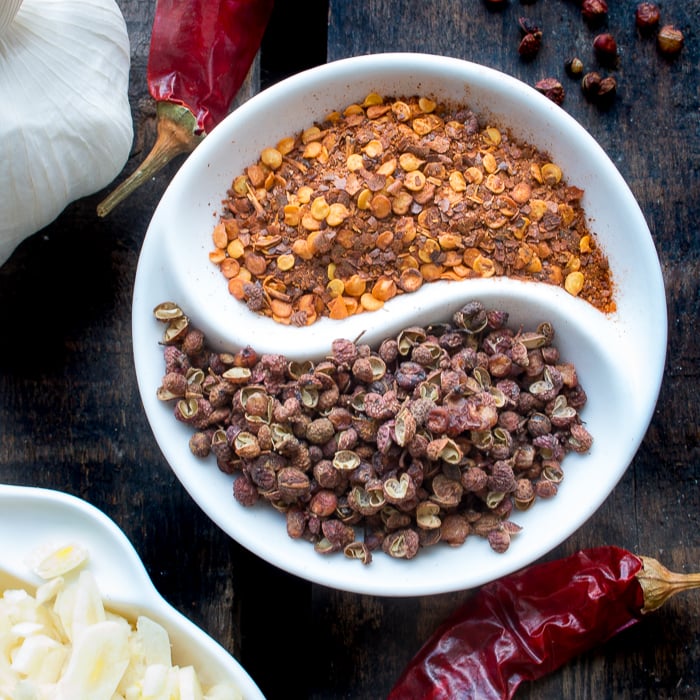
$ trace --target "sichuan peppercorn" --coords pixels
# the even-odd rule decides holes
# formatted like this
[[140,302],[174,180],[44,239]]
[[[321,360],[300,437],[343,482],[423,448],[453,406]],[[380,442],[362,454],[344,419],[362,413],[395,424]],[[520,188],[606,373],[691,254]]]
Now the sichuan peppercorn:
[[594,38],[593,45],[595,54],[601,64],[608,66],[614,65],[617,59],[618,54],[617,43],[613,35],[606,32],[598,35]]
[[580,58],[576,57],[571,57],[565,61],[565,70],[568,76],[572,78],[576,78],[580,77],[584,69],[584,65]]
[[[244,507],[264,500],[282,511],[294,510],[287,520],[288,536],[310,540],[321,555],[339,552],[368,564],[368,552],[380,547],[392,557],[413,558],[419,550],[444,542],[455,547],[471,536],[484,537],[495,552],[504,553],[521,527],[510,520],[512,512],[529,508],[537,498],[553,498],[564,476],[562,462],[568,452],[588,453],[593,439],[579,415],[587,400],[573,365],[561,361],[551,324],[543,321],[533,331],[509,327],[507,310],[486,308],[479,300],[467,301],[448,321],[425,327],[410,327],[381,342],[376,350],[345,338],[332,341],[330,354],[319,363],[290,361],[280,354],[257,354],[250,347],[235,353],[213,351],[178,306],[166,301],[154,308],[154,316],[164,324],[165,373],[156,395],[172,408],[174,418],[195,430],[188,447],[196,458],[214,457],[217,469],[234,476],[233,498]],[[550,167],[543,172],[546,179],[558,176]],[[173,323],[179,332],[168,333]]]
[[640,32],[645,34],[649,34],[656,30],[659,24],[660,18],[660,9],[655,3],[647,2],[638,3],[635,13],[635,23]]
[[565,91],[561,83],[555,78],[550,77],[542,79],[535,84],[535,88],[553,102],[559,106],[563,103],[565,96]]
[[582,0],[581,7],[581,13],[583,18],[590,26],[594,27],[599,26],[606,20],[608,12],[608,4],[606,0]]
[[664,25],[659,31],[657,35],[657,45],[660,52],[667,57],[673,57],[681,51],[684,43],[684,34],[678,29],[671,25]]

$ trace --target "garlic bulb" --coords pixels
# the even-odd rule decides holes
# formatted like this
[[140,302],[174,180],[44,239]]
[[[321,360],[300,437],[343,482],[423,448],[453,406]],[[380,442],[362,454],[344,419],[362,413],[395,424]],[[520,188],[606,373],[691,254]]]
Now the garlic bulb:
[[128,94],[130,47],[124,18],[114,0],[3,0],[0,4],[0,266],[4,263],[21,241],[51,223],[70,202],[98,191],[114,180],[127,161],[133,137],[133,129]]

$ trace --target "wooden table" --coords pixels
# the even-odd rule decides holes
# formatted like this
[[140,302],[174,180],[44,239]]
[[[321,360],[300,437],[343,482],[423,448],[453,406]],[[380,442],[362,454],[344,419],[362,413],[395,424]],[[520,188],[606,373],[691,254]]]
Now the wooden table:
[[[214,636],[241,661],[269,698],[381,698],[435,626],[470,593],[462,592],[415,599],[387,599],[330,590],[279,571],[242,548],[211,523],[181,487],[159,451],[142,410],[134,372],[130,332],[132,287],[141,244],[155,205],[181,161],[177,161],[104,220],[97,219],[94,208],[104,192],[69,205],[57,221],[22,244],[0,271],[0,474],[3,482],[57,488],[87,499],[112,517],[130,537],[158,588],[168,600]],[[561,556],[583,547],[611,543],[660,558],[672,570],[700,570],[700,393],[698,384],[700,287],[700,109],[700,4],[671,0],[662,3],[663,20],[677,25],[686,34],[686,45],[676,61],[660,58],[651,39],[640,37],[634,27],[634,0],[613,1],[607,23],[620,45],[619,96],[611,110],[601,111],[583,98],[577,83],[564,76],[564,59],[577,53],[590,66],[594,32],[582,22],[578,3],[568,0],[508,1],[495,11],[482,2],[374,0],[370,3],[316,0],[306,3],[279,2],[261,53],[260,71],[251,74],[251,90],[313,64],[357,54],[398,50],[439,53],[483,63],[533,84],[542,77],[557,76],[567,91],[563,107],[585,126],[611,156],[638,199],[656,243],[666,283],[669,317],[669,340],[666,372],[653,422],[627,474],[597,513],[550,556]],[[675,598],[640,625],[519,693],[521,698],[700,698],[700,596],[690,593]],[[153,140],[154,110],[146,90],[145,70],[154,2],[119,0],[132,39],[131,100],[136,134],[132,156],[123,173],[132,172]],[[537,20],[544,32],[542,50],[534,61],[522,62],[517,52],[521,14]]]

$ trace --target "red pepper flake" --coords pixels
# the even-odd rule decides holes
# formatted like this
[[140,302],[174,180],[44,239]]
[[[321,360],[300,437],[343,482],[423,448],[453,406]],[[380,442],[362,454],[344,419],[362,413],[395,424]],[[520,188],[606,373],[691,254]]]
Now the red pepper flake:
[[512,698],[520,682],[537,680],[638,622],[644,614],[657,608],[671,595],[679,591],[700,586],[700,574],[672,574],[654,559],[637,556],[619,547],[606,546],[582,551],[566,558],[535,565],[484,586],[435,631],[404,671],[389,695],[388,700],[474,698],[489,700]]

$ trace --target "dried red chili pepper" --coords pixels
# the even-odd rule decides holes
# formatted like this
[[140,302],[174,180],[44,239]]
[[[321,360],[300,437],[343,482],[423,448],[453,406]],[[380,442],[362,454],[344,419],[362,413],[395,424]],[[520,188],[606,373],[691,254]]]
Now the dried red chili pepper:
[[678,591],[700,586],[700,574],[673,574],[654,559],[637,556],[623,549],[608,546],[581,551],[567,558],[535,565],[484,586],[438,628],[409,664],[389,694],[388,700],[474,698],[480,700],[511,698],[521,682],[538,679],[639,621],[644,614],[657,608]]
[[259,48],[272,11],[273,0],[158,0],[152,30],[147,69],[148,88],[157,105],[157,139],[151,151],[138,169],[97,206],[98,216],[105,216],[121,201],[175,157],[192,151],[207,133],[226,116],[232,102],[244,80]]

